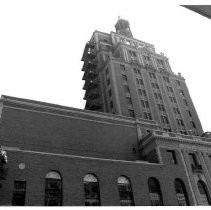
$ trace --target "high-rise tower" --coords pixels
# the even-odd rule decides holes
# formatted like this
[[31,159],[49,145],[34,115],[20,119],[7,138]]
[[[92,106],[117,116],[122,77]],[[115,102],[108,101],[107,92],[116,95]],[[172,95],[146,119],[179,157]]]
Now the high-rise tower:
[[86,45],[82,59],[84,62],[83,70],[84,74],[83,78],[85,81],[84,89],[86,90],[85,96],[86,104],[85,109],[110,113],[138,118],[142,118],[157,121],[161,130],[172,132],[178,132],[184,134],[200,135],[203,133],[201,124],[194,106],[184,79],[179,72],[178,76],[172,72],[168,59],[164,54],[157,54],[153,45],[134,38],[130,29],[128,20],[119,19],[115,26],[116,31],[109,34],[103,32],[95,31],[90,40]]

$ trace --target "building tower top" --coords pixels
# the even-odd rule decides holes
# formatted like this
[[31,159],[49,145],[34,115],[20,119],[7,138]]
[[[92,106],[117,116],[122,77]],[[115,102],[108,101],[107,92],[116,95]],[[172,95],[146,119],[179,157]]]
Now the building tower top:
[[133,37],[132,32],[131,33],[129,22],[127,20],[121,19],[119,18],[115,26],[116,30],[116,32],[125,36],[129,37]]

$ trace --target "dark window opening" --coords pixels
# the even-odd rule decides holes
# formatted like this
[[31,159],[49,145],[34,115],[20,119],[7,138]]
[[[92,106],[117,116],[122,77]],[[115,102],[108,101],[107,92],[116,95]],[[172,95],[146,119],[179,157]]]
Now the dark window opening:
[[158,105],[158,109],[161,111],[165,111],[165,108],[163,104],[156,104]]
[[120,199],[120,205],[123,206],[134,206],[134,202],[132,189],[129,179],[123,176],[120,176],[118,179],[118,187]]
[[111,100],[110,105],[111,109],[113,109],[113,102]]
[[156,77],[155,73],[151,73],[151,71],[149,74],[150,78],[156,79]]
[[26,187],[26,181],[14,181],[14,188],[12,200],[12,205],[15,206],[23,206],[25,205],[25,201]]
[[145,112],[143,112],[145,120],[146,119],[152,120],[152,118],[151,113]]
[[125,66],[124,65],[120,65],[120,69],[123,71],[125,71]]
[[170,81],[168,77],[163,76],[164,81],[168,83],[170,83]]
[[60,174],[54,171],[50,171],[46,176],[45,181],[45,206],[62,206],[62,182]]
[[174,150],[167,150],[168,155],[169,153],[170,163],[173,164],[177,164],[177,160],[176,155]]
[[160,185],[157,179],[156,178],[152,178],[152,177],[148,179],[148,184],[150,196],[151,204],[153,206],[163,206],[162,194],[161,192]]
[[134,118],[135,116],[134,110],[128,109],[129,115],[129,116]]
[[190,121],[191,124],[193,128],[196,128],[196,126],[194,122],[192,121]]
[[110,79],[108,77],[107,81],[107,85],[110,85]]
[[141,103],[144,108],[149,108],[149,104],[148,101],[141,100]]
[[86,174],[84,177],[83,181],[84,185],[85,199],[85,206],[100,206],[100,196],[99,183],[97,177],[91,174]]
[[181,84],[179,80],[176,80],[178,85],[181,86]]
[[189,153],[189,156],[191,164],[195,166],[199,165],[198,162],[196,155],[197,154],[191,153]]
[[184,104],[187,106],[188,106],[187,100],[185,99],[183,99]]
[[161,119],[162,123],[166,124],[170,124],[169,123],[167,116],[165,116],[161,115]]
[[112,95],[111,89],[109,89],[108,94],[109,92],[109,97],[113,96]]
[[189,202],[185,186],[182,180],[178,179],[175,179],[175,183],[174,181],[175,188],[177,199],[179,206],[189,206]]
[[127,76],[126,75],[122,75],[123,81],[127,81]]
[[209,196],[206,184],[201,180],[199,180],[197,184],[201,199],[202,204],[205,206],[211,205],[210,198],[210,196]]
[[188,110],[187,110],[189,117],[192,117],[192,115],[190,111]]

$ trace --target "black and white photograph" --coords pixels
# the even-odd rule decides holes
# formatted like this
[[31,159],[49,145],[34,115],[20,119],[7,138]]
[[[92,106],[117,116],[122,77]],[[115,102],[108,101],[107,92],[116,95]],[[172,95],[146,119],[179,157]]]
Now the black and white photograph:
[[207,206],[211,205],[211,75],[211,1],[141,0],[76,0],[0,0],[0,208],[16,206],[39,207],[49,206],[54,207],[64,206],[68,207],[103,206],[111,207],[128,206]]

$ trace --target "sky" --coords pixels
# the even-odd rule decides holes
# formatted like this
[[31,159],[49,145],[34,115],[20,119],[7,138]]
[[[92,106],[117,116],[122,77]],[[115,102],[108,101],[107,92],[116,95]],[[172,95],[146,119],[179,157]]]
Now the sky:
[[[194,1],[144,0],[79,0],[75,1],[69,0],[24,0],[14,1],[9,0],[0,2],[0,94],[58,104],[83,109],[85,104],[83,87],[84,81],[82,80],[83,72],[81,71],[83,63],[81,60],[85,44],[91,37],[93,32],[96,30],[108,33],[115,30],[114,26],[117,22],[118,16],[129,21],[134,38],[150,43],[154,45],[157,53],[163,52],[168,57],[173,72],[177,74],[179,72],[185,77],[188,88],[194,104],[205,132],[211,130],[211,82],[210,78],[211,74],[211,59],[210,55],[211,45],[211,20],[178,5],[189,3],[198,3]],[[204,4],[201,0],[200,4]]]

